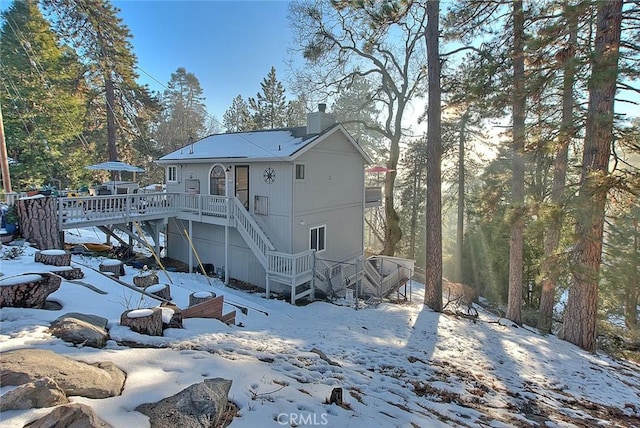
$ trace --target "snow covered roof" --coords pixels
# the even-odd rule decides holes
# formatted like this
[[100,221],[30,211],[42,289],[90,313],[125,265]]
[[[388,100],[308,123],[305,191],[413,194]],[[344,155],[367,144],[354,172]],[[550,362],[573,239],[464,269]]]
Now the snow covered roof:
[[211,135],[164,156],[159,159],[158,163],[168,163],[165,161],[179,161],[183,162],[194,161],[200,162],[205,159],[237,159],[235,158],[258,160],[266,159],[273,160],[289,160],[299,150],[317,139],[318,135],[306,135],[306,127],[281,129],[253,131]]
[[369,163],[369,158],[343,127],[339,124],[331,127],[319,134],[306,134],[306,127],[265,130],[220,134],[211,135],[164,156],[157,160],[157,164],[184,163],[199,163],[205,160],[216,160],[214,161],[241,159],[257,161],[265,160],[274,161],[291,161],[327,135],[339,129],[345,134],[350,142],[355,145],[358,150]]

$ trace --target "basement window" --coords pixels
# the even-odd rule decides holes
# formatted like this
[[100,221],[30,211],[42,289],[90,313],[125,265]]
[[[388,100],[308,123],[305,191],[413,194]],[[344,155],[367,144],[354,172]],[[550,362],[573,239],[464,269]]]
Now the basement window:
[[318,252],[324,251],[326,247],[326,225],[319,226],[310,228],[309,248]]

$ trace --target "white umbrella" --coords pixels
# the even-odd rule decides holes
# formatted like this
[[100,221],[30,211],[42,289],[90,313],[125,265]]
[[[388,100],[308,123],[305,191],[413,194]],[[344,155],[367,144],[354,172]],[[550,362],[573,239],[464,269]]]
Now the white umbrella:
[[116,171],[139,172],[144,172],[145,170],[136,166],[131,165],[120,161],[107,161],[109,162],[104,162],[97,164],[84,167],[90,170],[101,170]]

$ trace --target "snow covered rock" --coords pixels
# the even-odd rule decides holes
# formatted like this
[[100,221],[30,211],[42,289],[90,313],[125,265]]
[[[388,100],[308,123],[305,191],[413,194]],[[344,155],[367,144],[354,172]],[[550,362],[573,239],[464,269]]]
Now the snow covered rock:
[[173,396],[164,399],[156,403],[147,403],[139,405],[135,410],[149,416],[151,426],[155,428],[196,428],[212,426],[217,426],[228,402],[228,394],[232,384],[231,380],[220,378],[207,379],[200,383],[192,385]]
[[21,385],[43,377],[48,377],[52,379],[60,386],[67,396],[81,396],[89,398],[106,398],[120,395],[124,385],[126,374],[111,362],[103,362],[90,364],[68,358],[48,350],[36,349],[20,349],[0,353],[0,385]]
[[69,405],[59,406],[47,415],[41,418],[27,424],[24,428],[74,427],[93,428],[110,428],[111,426],[96,415],[91,407],[79,403],[67,404]]
[[51,334],[67,342],[98,348],[104,348],[109,338],[107,327],[108,319],[94,315],[75,313],[67,313],[52,322],[49,330]]

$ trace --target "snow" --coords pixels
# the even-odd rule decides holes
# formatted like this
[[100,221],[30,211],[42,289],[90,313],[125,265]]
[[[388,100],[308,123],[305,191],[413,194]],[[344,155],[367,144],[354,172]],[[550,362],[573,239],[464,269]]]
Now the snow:
[[153,314],[153,310],[148,308],[144,309],[137,309],[130,311],[127,315],[128,318],[138,318],[145,317],[149,316]]
[[248,159],[277,159],[291,156],[303,147],[314,141],[317,137],[307,138],[294,136],[291,130],[268,130],[237,133],[218,134],[209,136],[162,157],[160,161],[176,160],[217,159],[237,158]]
[[46,255],[52,255],[50,256],[59,255],[65,255],[67,251],[54,249],[50,249],[48,250],[43,250],[42,249],[41,254]]
[[36,282],[42,280],[42,276],[35,274],[28,274],[26,275],[19,275],[3,279],[0,279],[0,286],[11,286],[21,284],[26,284],[32,282]]
[[[169,272],[174,302],[181,308],[187,307],[189,294],[212,292],[225,297],[224,313],[236,309],[236,326],[228,326],[215,320],[192,318],[183,320],[184,329],[167,329],[161,337],[144,336],[119,325],[120,316],[125,310],[153,307],[155,302],[82,265],[98,268],[102,259],[73,254],[73,266],[81,267],[87,276],[81,280],[107,293],[102,295],[78,283],[66,281],[49,297],[64,306],[61,310],[1,308],[0,352],[22,348],[48,349],[77,360],[89,362],[112,361],[128,374],[122,396],[99,400],[72,396],[72,401],[90,405],[99,416],[114,427],[149,427],[149,418],[134,410],[139,404],[159,401],[207,378],[224,377],[233,381],[229,397],[240,409],[231,427],[327,426],[332,427],[360,427],[539,426],[558,427],[608,425],[613,426],[640,426],[640,371],[637,365],[586,352],[553,336],[543,336],[529,328],[519,328],[480,309],[479,321],[435,313],[423,307],[423,285],[413,282],[412,303],[383,303],[375,307],[360,303],[359,309],[322,302],[299,306],[226,287],[220,281],[195,274]],[[111,338],[105,349],[75,346],[52,336],[47,329],[52,321],[71,311],[107,317]],[[42,270],[42,265],[33,262],[34,249],[25,245],[25,254],[17,260],[0,260],[0,272],[6,276]],[[4,411],[0,416],[2,427],[21,427],[52,409]],[[325,403],[333,388],[343,387],[345,407]],[[73,238],[83,243],[98,235],[93,229],[81,229]],[[122,280],[130,283],[139,271],[128,266]],[[117,343],[137,342],[149,348],[130,348]],[[247,308],[246,316],[229,302]],[[3,386],[0,394],[15,387]]]

